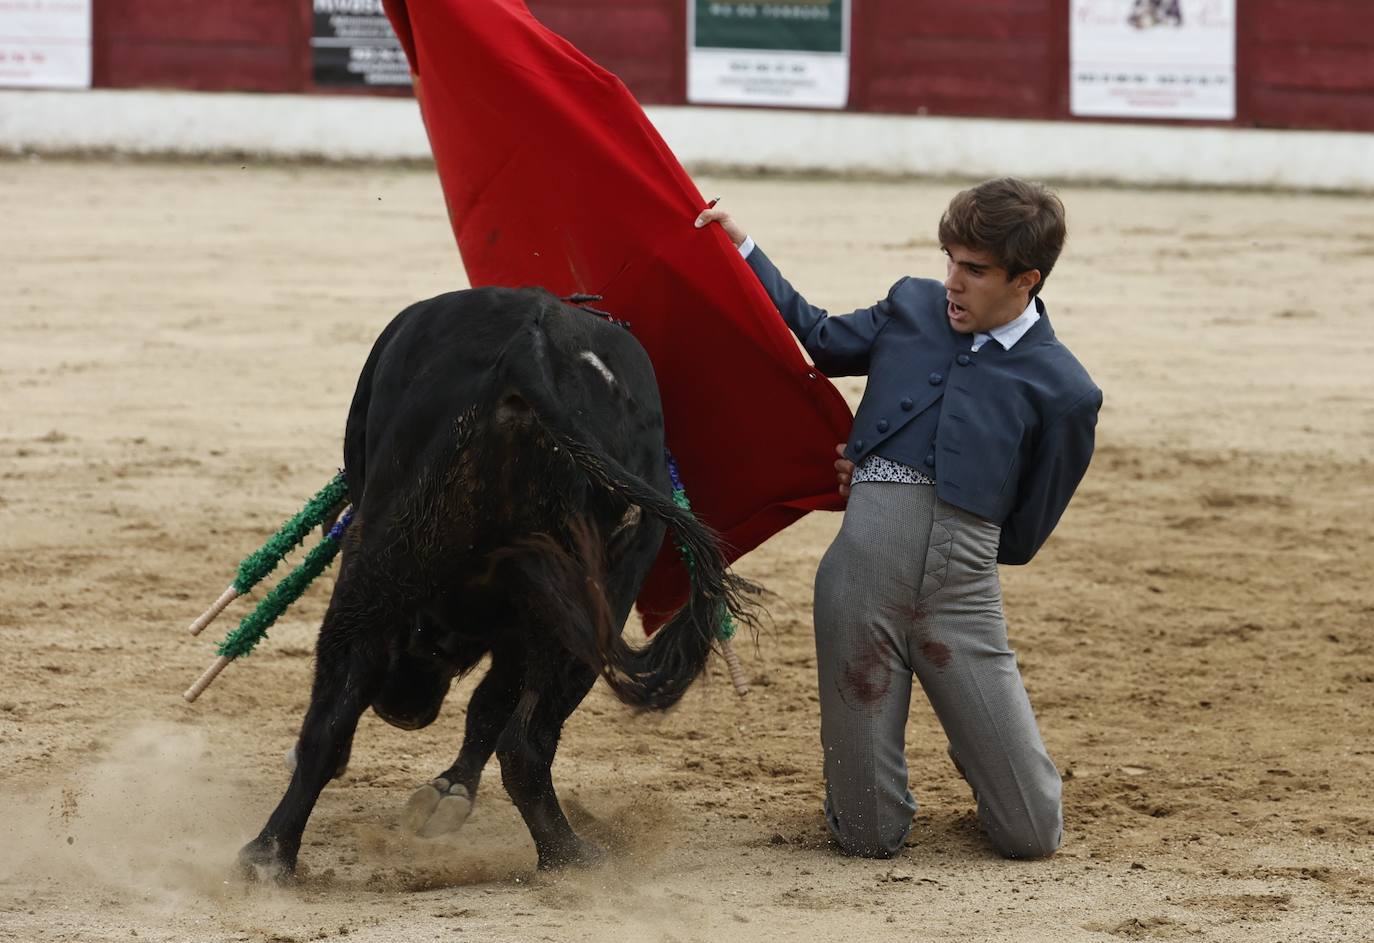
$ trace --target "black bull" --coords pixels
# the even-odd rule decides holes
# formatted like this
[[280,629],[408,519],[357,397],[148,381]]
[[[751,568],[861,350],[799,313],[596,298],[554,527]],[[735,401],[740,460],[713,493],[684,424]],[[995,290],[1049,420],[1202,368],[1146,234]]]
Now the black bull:
[[[640,344],[624,329],[540,290],[480,289],[442,295],[407,308],[382,332],[363,369],[347,420],[344,459],[355,516],[344,540],[338,579],[318,636],[312,696],[295,750],[296,763],[287,791],[258,837],[240,852],[240,862],[251,875],[279,877],[293,872],[305,824],[325,783],[346,767],[358,718],[369,706],[395,726],[414,730],[435,720],[451,682],[491,653],[490,668],[470,699],[462,748],[454,764],[412,795],[402,817],[403,827],[426,838],[455,830],[466,820],[485,763],[496,752],[505,786],[533,836],[541,869],[596,858],[598,850],[575,834],[559,806],[549,771],[564,723],[600,675],[627,704],[659,709],[673,705],[704,668],[719,617],[727,609],[747,620],[742,581],[728,573],[712,533],[671,501],[660,402],[652,368]],[[689,604],[640,651],[629,647],[619,635],[669,526],[696,558]]]

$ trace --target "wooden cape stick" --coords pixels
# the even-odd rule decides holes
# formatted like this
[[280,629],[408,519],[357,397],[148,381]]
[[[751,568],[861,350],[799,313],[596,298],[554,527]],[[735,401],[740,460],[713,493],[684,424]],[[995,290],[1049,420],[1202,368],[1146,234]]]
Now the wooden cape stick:
[[722,639],[720,643],[722,656],[725,660],[732,684],[737,694],[742,697],[748,694],[750,689],[746,680],[740,659],[734,650],[730,639]]

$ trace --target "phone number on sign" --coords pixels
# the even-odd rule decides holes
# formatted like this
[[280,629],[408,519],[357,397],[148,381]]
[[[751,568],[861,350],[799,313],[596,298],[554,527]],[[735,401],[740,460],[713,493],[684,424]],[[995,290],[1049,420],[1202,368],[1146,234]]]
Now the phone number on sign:
[[707,11],[710,15],[723,18],[766,18],[800,20],[829,20],[831,13],[828,5],[812,4],[769,4],[747,3],[743,4],[713,3],[708,6]]

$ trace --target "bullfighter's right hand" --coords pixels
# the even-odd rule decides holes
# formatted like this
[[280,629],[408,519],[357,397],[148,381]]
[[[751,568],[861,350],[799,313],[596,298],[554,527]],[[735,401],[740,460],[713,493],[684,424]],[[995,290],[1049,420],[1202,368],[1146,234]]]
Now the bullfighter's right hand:
[[696,228],[702,228],[714,222],[720,224],[727,236],[737,248],[742,245],[747,237],[746,233],[733,219],[727,211],[718,207],[709,207],[701,212],[695,222]]

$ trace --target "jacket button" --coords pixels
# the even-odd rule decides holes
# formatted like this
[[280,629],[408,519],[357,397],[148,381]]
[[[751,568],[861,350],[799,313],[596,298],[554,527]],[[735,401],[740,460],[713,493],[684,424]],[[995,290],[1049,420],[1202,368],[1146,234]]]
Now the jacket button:
[[937,386],[943,382],[943,375],[937,372],[934,372],[929,375],[929,384]]
[[913,408],[914,404],[912,400],[908,398],[904,398],[899,402],[900,408],[904,411],[909,411]]
[[856,453],[862,451],[865,443],[863,439],[857,439],[853,444],[853,448]]
[[879,433],[885,433],[889,427],[889,423],[886,419],[882,419],[877,423],[876,428]]
[[972,359],[967,353],[962,353],[957,356],[956,361],[960,366],[966,366],[971,363]]
[[928,467],[933,467],[935,463],[935,457],[934,453],[929,453],[924,457],[924,462]]

